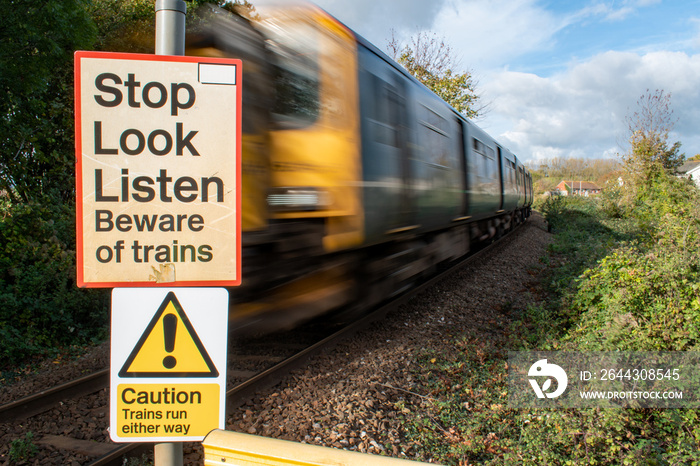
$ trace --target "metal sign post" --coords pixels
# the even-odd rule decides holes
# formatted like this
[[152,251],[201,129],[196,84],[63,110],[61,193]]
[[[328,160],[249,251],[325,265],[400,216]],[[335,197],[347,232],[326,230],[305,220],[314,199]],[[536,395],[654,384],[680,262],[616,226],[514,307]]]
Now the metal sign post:
[[[156,0],[155,6],[156,18],[156,27],[155,54],[160,55],[184,55],[185,45],[185,23],[186,5],[184,0]],[[184,459],[182,443],[157,443],[154,448],[154,466],[183,466]]]
[[185,45],[185,23],[186,5],[184,0],[156,0],[155,4],[156,20],[156,34],[155,53],[158,55],[184,55]]

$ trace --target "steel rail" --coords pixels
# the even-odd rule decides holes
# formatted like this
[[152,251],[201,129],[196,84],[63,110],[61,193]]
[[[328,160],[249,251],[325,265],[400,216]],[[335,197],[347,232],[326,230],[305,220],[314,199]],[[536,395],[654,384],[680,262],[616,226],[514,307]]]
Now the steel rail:
[[105,369],[51,388],[0,406],[0,422],[8,422],[25,419],[48,410],[65,400],[93,393],[109,386],[109,370]]

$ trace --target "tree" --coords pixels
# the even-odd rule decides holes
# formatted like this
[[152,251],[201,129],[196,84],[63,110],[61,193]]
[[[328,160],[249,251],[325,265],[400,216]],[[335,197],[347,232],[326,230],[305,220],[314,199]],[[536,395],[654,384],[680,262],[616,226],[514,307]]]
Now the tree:
[[0,38],[3,45],[0,49],[0,138],[0,190],[13,202],[41,201],[43,196],[71,196],[73,183],[70,175],[74,167],[72,112],[72,58],[74,50],[90,46],[95,37],[95,29],[86,10],[86,0],[47,0],[39,2],[27,0],[10,0],[0,19]]
[[671,94],[658,89],[652,92],[647,89],[646,93],[641,96],[637,102],[638,109],[632,115],[627,117],[627,123],[630,134],[629,140],[630,148],[628,152],[622,155],[624,166],[633,181],[644,185],[663,174],[673,174],[684,163],[685,155],[680,152],[681,142],[675,142],[669,149],[668,141],[670,133],[676,121],[670,105]]
[[[154,33],[155,15],[154,0],[91,0],[89,11],[92,19],[96,25],[98,33],[97,41],[94,45],[95,50],[115,52],[148,53],[153,53],[155,48],[155,37]],[[188,6],[186,10],[190,11],[192,7]]]
[[[73,52],[80,49],[152,53],[154,49],[154,0],[11,0],[0,17],[0,106],[0,192],[13,203],[73,202],[74,186],[73,71]],[[188,15],[196,16],[196,7],[206,0],[188,1]]]
[[458,111],[469,118],[475,118],[481,115],[486,107],[476,105],[480,98],[475,89],[476,85],[470,72],[460,72],[454,71],[458,64],[451,46],[445,42],[444,38],[440,38],[435,34],[430,35],[424,32],[419,33],[410,39],[410,44],[400,44],[392,31],[392,37],[388,44],[388,50],[392,58],[402,65],[410,73]]

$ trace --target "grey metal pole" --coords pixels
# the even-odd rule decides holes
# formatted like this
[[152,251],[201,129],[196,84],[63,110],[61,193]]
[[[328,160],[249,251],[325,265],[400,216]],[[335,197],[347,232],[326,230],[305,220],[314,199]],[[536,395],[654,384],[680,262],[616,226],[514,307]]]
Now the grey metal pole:
[[185,51],[185,23],[186,5],[184,0],[156,0],[155,4],[156,20],[156,42],[155,53],[158,55],[184,55]]
[[172,442],[170,443],[159,443],[154,446],[154,466],[183,466],[184,461],[183,444]]
[[[155,4],[156,20],[156,35],[155,54],[160,55],[185,55],[185,23],[186,5],[184,0],[156,0]],[[171,442],[156,444],[154,448],[154,466],[183,466],[184,458],[182,443]]]

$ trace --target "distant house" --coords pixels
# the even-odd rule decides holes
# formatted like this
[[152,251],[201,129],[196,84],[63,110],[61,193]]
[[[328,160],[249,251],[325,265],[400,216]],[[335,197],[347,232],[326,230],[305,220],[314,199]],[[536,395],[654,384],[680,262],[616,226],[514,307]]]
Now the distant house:
[[584,181],[561,181],[555,189],[565,196],[570,195],[580,195],[587,196],[600,193],[601,189],[599,186],[592,182]]
[[692,179],[697,186],[700,186],[700,161],[686,161],[678,170],[679,176],[687,178]]

